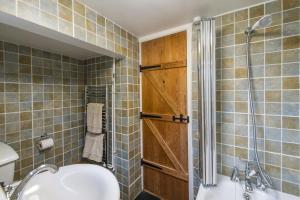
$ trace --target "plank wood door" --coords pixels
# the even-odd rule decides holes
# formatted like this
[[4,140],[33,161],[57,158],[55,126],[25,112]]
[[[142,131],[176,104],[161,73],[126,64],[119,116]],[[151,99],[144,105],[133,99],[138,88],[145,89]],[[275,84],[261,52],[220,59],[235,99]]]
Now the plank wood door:
[[187,55],[186,54],[187,50],[186,37],[186,31],[181,32],[156,39],[141,43],[141,47],[142,67],[146,68],[154,66],[161,66],[162,68],[166,68],[179,67],[186,66],[186,59]]
[[[161,54],[161,58],[155,58],[152,64],[147,57],[145,64],[143,58],[148,56],[142,55],[142,67],[146,70],[142,70],[142,112],[141,114],[143,126],[143,150],[144,190],[164,200],[188,200],[188,146],[187,125],[188,121],[187,112],[187,78],[186,64],[186,57],[178,58],[177,48],[167,48],[175,44],[182,43],[186,43],[186,37],[184,41],[177,41],[172,38],[181,38],[177,36],[168,37],[173,39],[169,46],[167,45],[166,38],[160,38],[156,41],[165,41],[161,45],[156,42],[152,43],[157,45],[145,45],[147,49],[142,49],[142,53],[155,52],[155,46],[160,46]],[[162,63],[154,63],[165,58],[162,58],[171,50],[176,52],[168,57],[168,62]],[[153,67],[147,68],[148,66],[143,64],[158,65]]]

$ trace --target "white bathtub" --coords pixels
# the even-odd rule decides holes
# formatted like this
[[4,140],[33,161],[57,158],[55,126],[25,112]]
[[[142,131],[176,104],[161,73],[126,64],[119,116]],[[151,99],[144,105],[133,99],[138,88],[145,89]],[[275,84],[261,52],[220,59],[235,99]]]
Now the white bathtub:
[[[218,175],[218,186],[216,187],[204,188],[201,184],[196,200],[223,200],[221,199],[228,200],[243,200],[243,193],[244,195],[243,187],[240,183],[236,183],[231,181],[229,177],[220,175]],[[269,189],[266,191],[262,191],[255,189],[253,193],[250,194],[250,200],[300,200],[300,198],[295,196]]]

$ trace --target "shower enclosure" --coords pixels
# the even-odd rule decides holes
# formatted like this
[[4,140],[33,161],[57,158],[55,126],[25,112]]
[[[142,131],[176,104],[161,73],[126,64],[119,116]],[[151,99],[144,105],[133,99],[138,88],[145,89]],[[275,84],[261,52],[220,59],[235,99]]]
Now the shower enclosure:
[[215,19],[211,18],[205,18],[195,23],[196,28],[197,32],[197,63],[198,85],[198,116],[199,120],[198,124],[200,136],[200,175],[203,185],[208,186],[215,186],[217,183],[216,175],[217,171],[216,159],[216,87],[215,80],[216,82],[215,61]]

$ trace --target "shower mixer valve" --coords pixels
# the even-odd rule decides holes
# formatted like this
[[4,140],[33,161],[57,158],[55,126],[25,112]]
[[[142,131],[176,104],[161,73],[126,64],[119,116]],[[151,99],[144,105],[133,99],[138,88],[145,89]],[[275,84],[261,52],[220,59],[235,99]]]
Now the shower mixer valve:
[[256,170],[257,167],[255,162],[251,162],[247,161],[246,164],[245,169],[244,171],[240,171],[237,167],[234,167],[232,174],[230,179],[235,182],[240,182],[244,181],[244,190],[249,193],[253,192],[253,186],[254,184],[257,189],[264,191],[267,189],[267,185],[264,183],[260,173]]

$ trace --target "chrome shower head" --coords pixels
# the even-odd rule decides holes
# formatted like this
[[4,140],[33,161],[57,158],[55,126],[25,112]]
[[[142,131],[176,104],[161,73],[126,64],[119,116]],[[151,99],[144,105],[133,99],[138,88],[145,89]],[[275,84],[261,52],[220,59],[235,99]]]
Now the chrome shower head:
[[272,21],[272,17],[271,15],[267,15],[263,17],[254,24],[251,29],[254,30],[261,28],[264,28],[270,25],[271,25]]
[[272,21],[272,16],[270,15],[266,15],[260,19],[255,23],[254,24],[252,27],[248,27],[246,31],[246,33],[254,33],[256,29],[263,28],[267,27],[267,26],[271,25]]

